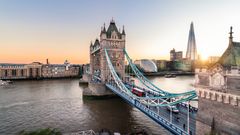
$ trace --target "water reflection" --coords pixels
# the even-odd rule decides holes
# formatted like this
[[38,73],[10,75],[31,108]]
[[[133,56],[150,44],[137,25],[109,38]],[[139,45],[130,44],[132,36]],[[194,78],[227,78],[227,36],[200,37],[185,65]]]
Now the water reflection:
[[[130,106],[121,99],[119,98],[100,100],[86,100],[82,98],[82,91],[87,85],[79,85],[78,79],[72,80],[68,79],[62,80],[53,80],[31,81],[20,81],[16,82],[12,85],[5,87],[0,87],[0,134],[14,134],[22,130],[34,130],[34,129],[50,127],[59,129],[63,132],[71,132],[88,129],[99,130],[103,128],[107,128],[112,131],[118,131],[116,132],[126,133],[134,129],[135,127],[140,128],[144,128],[150,131],[154,134],[169,134],[166,130],[158,125],[138,110]],[[178,90],[185,90],[192,87],[191,86],[192,77],[177,77],[176,79],[166,80],[162,77],[153,77],[149,78],[154,82],[162,82],[160,83],[155,83],[164,89],[173,89],[178,88]]]

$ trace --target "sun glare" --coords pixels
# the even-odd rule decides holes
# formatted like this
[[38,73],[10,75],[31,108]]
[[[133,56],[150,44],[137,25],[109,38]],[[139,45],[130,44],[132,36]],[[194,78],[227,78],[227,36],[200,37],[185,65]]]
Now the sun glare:
[[207,54],[201,54],[200,56],[202,60],[206,61],[207,59],[208,61],[209,55]]

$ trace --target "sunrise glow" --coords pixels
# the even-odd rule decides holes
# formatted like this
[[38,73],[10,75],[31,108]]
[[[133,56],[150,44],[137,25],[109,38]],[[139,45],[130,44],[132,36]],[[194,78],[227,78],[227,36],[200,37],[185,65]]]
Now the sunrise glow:
[[[44,63],[46,58],[49,58],[50,62],[55,63],[62,63],[66,59],[73,63],[89,63],[88,57],[90,41],[99,37],[101,27],[105,22],[107,25],[112,17],[115,19],[119,27],[125,26],[126,30],[126,38],[127,49],[135,60],[143,58],[152,59],[169,59],[169,51],[173,48],[182,51],[185,58],[189,28],[191,21],[193,21],[195,30],[197,50],[204,60],[209,56],[217,56],[221,55],[228,45],[228,37],[229,27],[233,26],[236,31],[233,38],[238,41],[240,36],[239,29],[240,19],[235,16],[239,16],[239,12],[238,4],[225,1],[183,1],[174,3],[169,1],[152,1],[147,3],[140,1],[86,1],[64,2],[64,0],[54,1],[49,1],[45,4],[28,0],[11,2],[6,0],[0,2],[0,57],[0,62],[21,63],[29,63],[33,61],[39,61]],[[99,7],[104,7],[98,10],[94,10]],[[219,6],[213,6],[217,2]]]

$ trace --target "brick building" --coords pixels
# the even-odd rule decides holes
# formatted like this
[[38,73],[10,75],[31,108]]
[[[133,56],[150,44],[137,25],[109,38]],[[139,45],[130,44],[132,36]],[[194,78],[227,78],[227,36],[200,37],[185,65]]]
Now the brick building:
[[36,78],[41,78],[41,63],[37,62],[32,62],[34,63],[26,64],[18,64],[4,63],[0,64],[0,79],[19,79]]
[[39,62],[35,62],[28,64],[16,64],[4,63],[0,63],[0,79],[4,79],[6,80],[11,79],[9,80],[16,79],[37,79],[50,78],[69,77],[78,77],[80,74],[80,65],[72,65],[66,61],[65,62],[64,64],[50,64],[47,62],[49,64],[43,64]]

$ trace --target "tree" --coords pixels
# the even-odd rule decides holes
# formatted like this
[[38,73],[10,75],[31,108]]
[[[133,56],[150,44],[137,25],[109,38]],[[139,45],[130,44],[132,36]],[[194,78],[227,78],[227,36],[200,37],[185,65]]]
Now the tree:
[[17,135],[61,135],[61,132],[60,132],[55,129],[45,128],[47,129],[40,129],[35,131],[25,132],[27,131],[22,131]]

